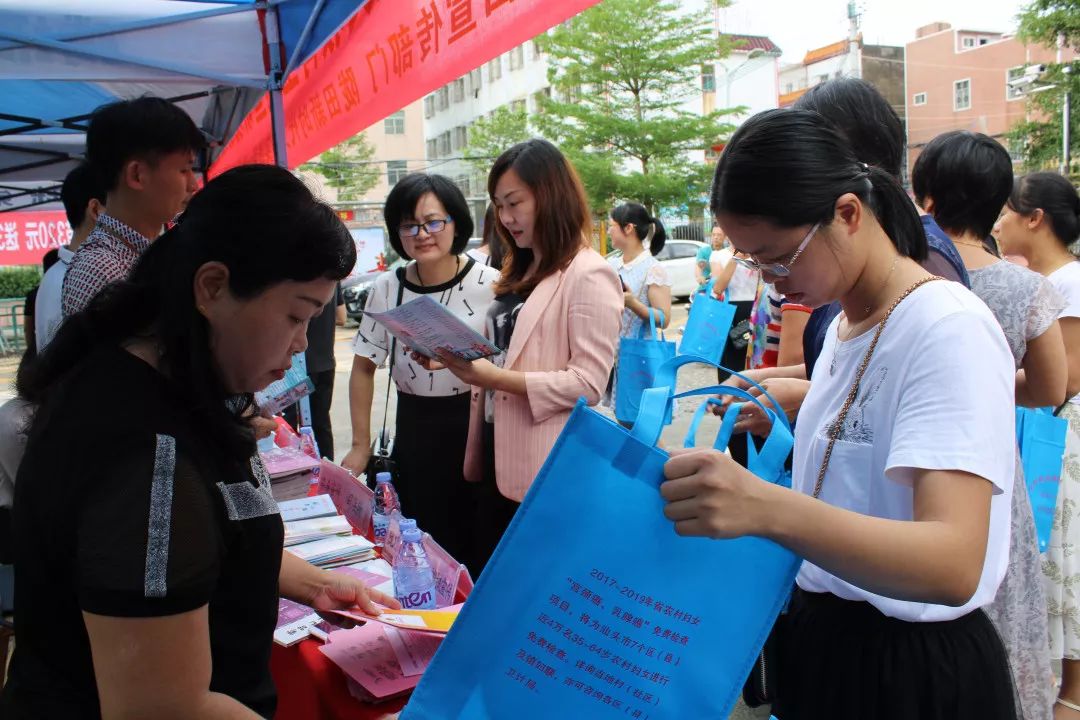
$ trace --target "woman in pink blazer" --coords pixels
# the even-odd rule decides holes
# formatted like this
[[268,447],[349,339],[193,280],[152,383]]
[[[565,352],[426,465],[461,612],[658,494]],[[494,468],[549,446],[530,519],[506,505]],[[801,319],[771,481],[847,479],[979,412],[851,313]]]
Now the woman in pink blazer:
[[590,247],[590,213],[582,185],[572,166],[553,144],[535,138],[510,148],[497,159],[488,178],[488,190],[497,212],[499,237],[508,251],[487,320],[487,336],[505,352],[490,360],[464,361],[441,354],[440,359],[456,375],[473,386],[471,416],[465,463],[465,478],[479,484],[476,548],[470,570],[479,574],[553,446],[577,400],[583,396],[591,406],[597,403],[606,387],[613,364],[624,296],[617,276],[605,259]]

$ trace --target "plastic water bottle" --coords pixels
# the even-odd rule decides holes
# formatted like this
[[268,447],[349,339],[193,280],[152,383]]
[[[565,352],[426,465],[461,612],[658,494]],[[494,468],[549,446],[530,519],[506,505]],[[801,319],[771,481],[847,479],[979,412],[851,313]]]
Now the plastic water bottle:
[[[300,429],[300,449],[302,453],[313,459],[317,462],[320,462],[321,457],[316,439],[314,435],[313,430],[310,426],[302,426]],[[320,467],[316,466],[312,471],[311,485],[316,486],[319,484],[320,476]]]
[[377,547],[383,547],[389,527],[391,514],[396,510],[401,511],[400,502],[391,481],[391,474],[387,472],[381,472],[376,475],[376,486],[372,519],[373,527],[374,542]]
[[434,575],[422,543],[422,534],[414,524],[403,531],[403,544],[393,564],[393,581],[396,598],[405,609],[434,609],[436,605],[436,589]]

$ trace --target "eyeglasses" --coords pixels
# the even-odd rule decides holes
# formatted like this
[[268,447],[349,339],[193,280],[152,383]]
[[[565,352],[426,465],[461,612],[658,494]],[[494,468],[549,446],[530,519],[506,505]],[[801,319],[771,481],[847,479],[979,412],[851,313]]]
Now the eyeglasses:
[[749,269],[778,278],[787,277],[791,272],[790,268],[803,252],[812,238],[820,228],[822,223],[818,222],[811,229],[799,245],[787,263],[760,263],[751,259],[735,257],[736,262]]
[[416,237],[422,227],[430,236],[439,232],[449,223],[453,222],[452,218],[448,216],[444,219],[436,219],[420,224],[408,224],[399,226],[398,232],[400,237],[405,238]]

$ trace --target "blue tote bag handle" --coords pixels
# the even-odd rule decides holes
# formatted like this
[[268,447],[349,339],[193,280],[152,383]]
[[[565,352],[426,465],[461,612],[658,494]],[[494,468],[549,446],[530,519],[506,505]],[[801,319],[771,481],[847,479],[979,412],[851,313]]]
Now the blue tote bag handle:
[[[726,450],[739,415],[744,403],[732,403],[724,413],[722,423],[713,446],[714,449],[722,452]],[[690,423],[684,442],[683,448],[695,448],[695,440],[700,424],[709,408],[714,406],[719,407],[723,405],[722,401],[714,398],[709,398],[699,406]]]
[[[649,445],[655,445],[663,428],[663,419],[671,400],[694,396],[722,394],[740,397],[759,406],[772,421],[772,427],[760,452],[748,442],[748,469],[769,482],[786,485],[790,484],[790,477],[783,467],[792,449],[794,440],[785,416],[766,407],[757,399],[745,391],[727,386],[709,386],[672,396],[668,388],[656,387],[644,390],[638,419],[630,433],[637,439]],[[777,405],[774,399],[763,390],[770,403]]]
[[[662,310],[657,309],[647,304],[649,325],[649,333],[647,339],[644,335],[644,323],[639,333],[640,338],[657,341],[666,341],[663,326],[665,316]],[[658,334],[657,322],[654,313],[658,313],[660,317],[660,326]]]
[[[654,387],[671,389],[673,391],[676,385],[676,376],[679,369],[688,364],[705,364],[730,373],[733,377],[738,377],[752,387],[757,389],[773,406],[779,408],[779,403],[758,383],[739,372],[734,371],[706,358],[693,355],[679,355],[667,361],[657,370]],[[748,394],[740,395],[731,391],[746,392],[730,386],[715,386],[721,388],[714,394],[727,394],[736,395],[747,400],[757,401],[754,397]],[[790,433],[791,427],[785,413],[777,413],[776,418]],[[695,392],[677,396],[682,397],[686,395],[702,393]],[[766,412],[770,412],[767,408],[762,407]]]

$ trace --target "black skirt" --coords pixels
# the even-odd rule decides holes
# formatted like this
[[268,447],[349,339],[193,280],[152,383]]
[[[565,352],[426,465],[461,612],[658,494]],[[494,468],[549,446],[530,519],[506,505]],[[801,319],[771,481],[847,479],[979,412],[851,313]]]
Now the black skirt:
[[469,422],[470,393],[435,397],[413,395],[397,391],[396,431],[393,456],[399,472],[396,487],[405,517],[412,518],[458,561],[465,563],[472,554],[472,530],[475,514],[475,491],[473,485],[465,481],[463,469]]
[[908,622],[887,617],[869,603],[844,600],[832,595],[795,590],[780,651],[778,699],[772,713],[780,720],[1014,720],[1018,717],[1013,686],[1006,653],[1000,639],[985,613],[979,609],[955,620],[940,622]]

